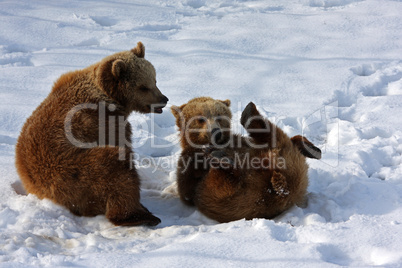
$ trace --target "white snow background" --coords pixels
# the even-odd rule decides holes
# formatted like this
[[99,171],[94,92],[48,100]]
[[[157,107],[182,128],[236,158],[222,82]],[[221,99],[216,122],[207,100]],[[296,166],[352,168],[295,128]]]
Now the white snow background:
[[[398,0],[261,0],[257,1],[201,0],[145,0],[139,1],[111,0],[83,1],[7,0],[0,3],[0,267],[70,266],[87,267],[317,267],[360,266],[402,267],[402,2]],[[24,192],[14,165],[16,139],[25,120],[49,93],[55,80],[63,73],[88,66],[113,53],[134,48],[139,40],[146,45],[146,57],[156,68],[159,89],[170,99],[169,104],[180,105],[197,96],[232,100],[233,131],[243,133],[239,120],[242,109],[252,100],[262,113],[280,126],[290,135],[303,134],[323,150],[323,158],[319,161],[310,159],[308,205],[305,209],[294,207],[273,220],[257,219],[219,224],[180,202],[175,189],[175,163],[180,153],[177,130],[173,116],[168,108],[162,115],[133,114],[130,118],[137,153],[141,156],[136,163],[142,178],[142,203],[163,221],[156,227],[114,227],[103,215],[92,218],[74,216],[63,207]]]

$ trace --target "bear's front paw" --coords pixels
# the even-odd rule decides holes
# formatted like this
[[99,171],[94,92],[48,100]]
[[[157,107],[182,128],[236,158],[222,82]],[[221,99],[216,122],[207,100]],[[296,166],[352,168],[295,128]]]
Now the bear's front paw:
[[206,157],[209,157],[212,152],[216,150],[217,150],[214,146],[210,145],[207,145],[202,148],[202,152],[204,153]]
[[211,157],[220,159],[223,158],[227,157],[227,155],[225,151],[221,150],[217,150],[213,151],[210,153]]
[[110,221],[114,224],[118,226],[140,226],[138,225],[154,226],[158,225],[161,221],[158,217],[155,216],[147,210],[145,211],[139,211],[135,213],[132,214],[126,218],[109,218]]
[[216,150],[212,152],[211,151],[209,161],[209,165],[211,168],[220,169],[229,169],[234,167],[234,161],[227,155],[225,151],[221,150]]
[[224,150],[216,148],[217,147],[211,146],[205,146],[203,149],[203,153],[204,153],[206,158],[208,159],[215,158],[222,158],[227,156],[226,152]]

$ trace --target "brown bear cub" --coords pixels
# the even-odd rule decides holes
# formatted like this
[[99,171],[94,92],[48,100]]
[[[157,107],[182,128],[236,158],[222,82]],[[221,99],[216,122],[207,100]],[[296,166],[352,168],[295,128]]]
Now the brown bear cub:
[[179,194],[183,202],[190,205],[194,205],[207,216],[220,222],[227,222],[240,219],[265,218],[272,218],[280,214],[294,205],[305,205],[305,198],[308,182],[306,157],[319,159],[322,152],[304,137],[296,136],[291,139],[279,128],[261,116],[253,103],[249,103],[242,114],[241,123],[249,134],[249,138],[230,133],[231,114],[229,108],[230,102],[201,97],[194,99],[180,107],[171,107],[181,132],[181,143],[183,151],[179,160],[177,173]]
[[153,65],[144,59],[145,49],[142,43],[138,42],[137,46],[130,51],[123,51],[107,57],[95,64],[84,69],[64,74],[56,81],[51,92],[27,120],[22,129],[16,148],[16,167],[27,193],[35,194],[40,198],[47,198],[66,207],[75,215],[92,216],[103,214],[115,225],[131,226],[138,225],[157,225],[161,220],[151,214],[140,202],[140,179],[132,162],[131,133],[131,126],[127,119],[132,111],[161,113],[168,100],[160,91],[156,85],[156,74]]

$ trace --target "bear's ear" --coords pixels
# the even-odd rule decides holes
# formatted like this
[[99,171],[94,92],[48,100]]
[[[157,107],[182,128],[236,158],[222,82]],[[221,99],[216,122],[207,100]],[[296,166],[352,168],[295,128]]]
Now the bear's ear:
[[176,124],[179,128],[180,130],[184,129],[185,119],[182,111],[186,104],[184,104],[179,107],[174,105],[171,106],[171,111],[174,116],[175,116],[176,120]]
[[228,99],[226,100],[221,101],[223,100],[218,100],[227,106],[228,107],[230,107],[231,103],[232,102]]
[[95,69],[96,73],[95,72],[96,77],[95,79],[101,88],[106,91],[110,88],[112,89],[114,88],[115,80],[114,76],[111,71],[113,63],[113,60],[103,62]]
[[172,114],[174,115],[176,119],[180,119],[182,112],[183,108],[187,105],[185,104],[183,104],[183,105],[179,107],[174,105],[172,105],[170,109],[171,109]]
[[111,60],[105,61],[95,68],[95,81],[104,92],[110,97],[114,99],[122,101],[123,100],[122,91],[117,90],[118,84],[118,80],[124,70],[122,70],[124,62],[119,59],[113,59]]
[[291,138],[292,143],[299,149],[300,153],[306,157],[316,159],[320,159],[321,157],[321,150],[318,148],[306,138],[304,136],[298,135]]
[[172,113],[177,120],[178,116],[179,118],[180,108],[174,105],[172,105],[171,108],[170,107]]
[[136,47],[131,50],[136,56],[140,58],[144,58],[145,54],[145,46],[141,43],[143,42],[138,42]]
[[112,69],[111,71],[113,76],[117,79],[119,79],[124,71],[126,70],[126,65],[124,61],[120,59],[118,59],[114,61],[112,65]]

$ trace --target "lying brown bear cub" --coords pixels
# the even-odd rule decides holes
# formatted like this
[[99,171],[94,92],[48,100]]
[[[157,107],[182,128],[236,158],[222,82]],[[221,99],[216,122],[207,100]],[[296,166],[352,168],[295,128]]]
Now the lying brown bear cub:
[[16,167],[27,193],[35,194],[40,198],[47,198],[66,207],[74,214],[84,216],[93,216],[103,213],[114,225],[157,225],[161,220],[151,214],[140,202],[140,180],[130,156],[133,152],[131,146],[131,127],[127,119],[131,111],[161,113],[168,100],[159,90],[156,85],[155,70],[151,63],[144,59],[145,51],[144,45],[140,41],[133,50],[120,52],[105,58],[101,61],[82,70],[70,72],[61,76],[56,82],[51,92],[27,120],[22,130],[16,146]]
[[[306,157],[319,159],[322,152],[304,137],[296,136],[290,139],[282,130],[260,115],[253,103],[249,103],[242,113],[241,123],[250,135],[246,137],[230,133],[230,124],[231,114],[229,108],[230,102],[215,100],[203,97],[194,99],[180,107],[171,107],[176,118],[181,134],[181,143],[183,150],[178,165],[177,178],[179,193],[182,201],[189,205],[194,205],[207,216],[220,222],[227,222],[240,219],[265,218],[273,218],[295,205],[304,206],[306,201],[305,197],[308,182]],[[221,119],[226,116],[226,120]]]

